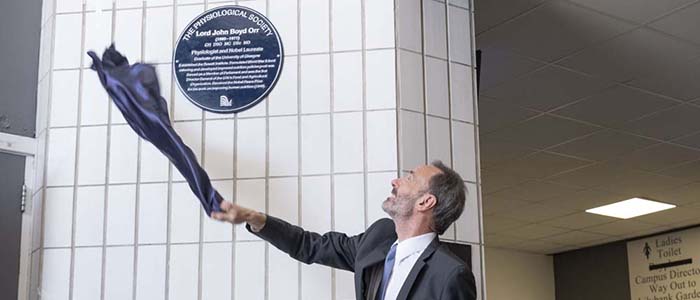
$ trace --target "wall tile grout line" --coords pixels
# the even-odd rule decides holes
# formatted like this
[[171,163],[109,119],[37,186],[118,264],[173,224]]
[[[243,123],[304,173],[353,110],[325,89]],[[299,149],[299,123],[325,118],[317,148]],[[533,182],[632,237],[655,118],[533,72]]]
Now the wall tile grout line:
[[[75,252],[76,240],[77,207],[78,193],[79,164],[80,150],[80,140],[81,132],[80,128],[76,128],[75,135],[76,133],[75,145],[74,162],[73,185],[71,227],[71,242],[69,280],[69,299],[73,299],[75,280],[75,264],[76,256]],[[80,112],[82,105],[82,94],[83,82],[82,84],[83,73],[82,69],[78,71],[78,87],[76,117],[76,125],[81,124],[81,117]],[[84,58],[83,52],[85,47],[85,23],[86,16],[84,11],[86,4],[83,2],[81,12],[81,30],[80,53],[81,53],[79,63],[82,67]]]
[[[408,48],[402,46],[397,48],[401,49],[400,50],[418,55],[424,55],[419,51],[418,51]],[[448,61],[446,60],[448,59],[437,56],[429,54],[425,54],[424,56],[430,58],[437,59],[435,60]],[[467,67],[472,67],[473,65],[468,64],[457,61],[453,61],[453,63]]]
[[[52,3],[52,10],[49,14],[50,16],[46,18],[46,25],[51,27],[49,50],[49,56],[48,61],[43,62],[49,66],[45,66],[48,78],[48,90],[47,95],[44,95],[44,100],[48,103],[41,103],[45,108],[44,118],[47,120],[41,124],[47,127],[42,129],[45,133],[44,139],[43,170],[41,170],[43,174],[42,178],[41,211],[40,220],[39,255],[37,271],[38,272],[36,285],[37,289],[36,293],[40,296],[43,278],[45,247],[44,243],[45,235],[45,222],[47,197],[48,173],[48,155],[50,148],[49,140],[51,132],[48,128],[51,121],[50,115],[51,107],[53,100],[52,94],[53,84],[53,62],[55,58],[55,54],[53,50],[55,45],[55,34],[56,28],[55,23],[56,6],[55,4],[56,0],[46,0],[46,3]],[[42,48],[47,46],[41,45]],[[30,282],[29,287],[33,284]],[[30,292],[30,298],[32,293]]]
[[[396,172],[396,169],[386,169],[382,170],[374,170],[365,172],[369,174],[379,174],[383,173]],[[360,175],[364,173],[361,171],[348,171],[344,172],[335,172],[334,175]],[[295,175],[277,175],[275,176],[270,176],[271,179],[278,179],[295,178],[299,176]],[[329,173],[314,173],[312,174],[303,175],[303,177],[314,177],[329,176],[333,174]],[[164,184],[170,182],[167,180],[162,180],[160,181],[150,181],[140,182],[143,184]],[[133,182],[121,182],[108,184],[112,186],[131,185],[137,184],[134,180]],[[229,181],[237,178],[232,177],[227,177],[223,178],[211,179],[212,182]],[[257,179],[264,180],[265,176],[259,176],[255,177],[242,177],[238,179],[243,180],[252,180]],[[71,187],[74,185],[51,185],[46,188],[54,188]],[[91,184],[82,184],[76,185],[80,187],[102,186],[103,184]],[[186,180],[177,180],[171,181],[174,183],[186,183]]]
[[[238,121],[241,117],[236,112],[233,116],[233,194],[231,202],[236,203],[238,202],[238,153]],[[236,300],[236,265],[239,261],[236,261],[236,250],[240,242],[236,240],[236,226],[232,224],[231,227],[231,241],[232,239],[231,248],[231,299]],[[239,5],[240,0],[235,0],[234,4]]]
[[[202,276],[203,252],[204,219],[206,215],[199,205],[198,208],[198,235],[196,244],[197,248],[197,258],[196,291],[196,295],[197,299],[202,299]],[[200,132],[199,130],[200,137],[199,144],[200,148],[199,155],[199,160],[198,162],[203,169],[206,162],[206,152],[205,147],[207,118],[205,110],[199,110],[199,118],[192,121],[192,123],[200,123]],[[210,4],[208,0],[204,0],[204,9],[205,11],[210,8]],[[174,245],[171,240],[168,246],[172,255],[172,249]],[[169,267],[172,257],[170,255],[166,262]],[[174,22],[173,27],[173,31],[176,31],[177,26]],[[175,47],[175,38],[171,42]],[[170,289],[170,281],[166,284]],[[172,195],[172,186],[169,191]],[[166,299],[169,299],[169,295],[166,295]]]
[[[240,118],[237,112],[233,116],[234,127],[233,134],[234,143],[233,148],[234,153],[233,154],[233,193],[231,201],[234,203],[238,202],[237,196],[238,186],[238,174],[237,170],[238,164],[238,132],[239,126],[238,122]],[[231,262],[231,299],[235,300],[235,296],[236,286],[235,282],[236,276],[235,268],[237,264],[236,255],[236,248],[240,241],[237,241],[236,226],[232,224],[231,226],[232,230]],[[235,4],[238,5],[240,0],[235,0]]]
[[[104,246],[107,248],[118,248],[131,247],[135,245],[127,242],[126,244],[108,244]],[[164,246],[167,244],[164,242],[154,242],[152,243],[142,243],[138,246]],[[229,241],[211,241],[203,243],[206,245],[217,244],[225,244],[229,243],[233,244],[235,242]],[[102,246],[98,244],[93,245],[77,246],[73,247],[77,249],[94,248],[102,248]],[[169,245],[198,245],[198,241],[193,242],[173,242]],[[260,243],[263,241],[257,240],[240,240],[235,243]],[[45,247],[45,249],[70,249],[70,246],[52,246],[50,247]]]
[[[449,4],[450,0],[445,0],[444,7],[445,5],[445,28],[446,46],[447,86],[448,114],[448,118],[449,152],[450,166],[453,170],[455,166],[454,159],[454,141],[455,137],[453,127],[453,113],[452,84],[452,75],[451,77],[452,66],[451,62],[452,60],[450,48],[450,36],[451,38],[450,29],[451,29],[450,22],[450,14]],[[452,225],[453,240],[457,240],[457,226]],[[426,137],[426,144],[427,142],[427,135]],[[431,163],[428,160],[427,163]]]
[[[138,284],[137,286],[138,278],[138,251],[141,245],[139,245],[139,237],[138,233],[139,229],[140,191],[139,177],[138,175],[134,183],[135,187],[135,191],[134,195],[135,199],[134,213],[134,241],[133,256],[132,277],[133,275],[132,284],[132,298],[136,300]],[[141,55],[143,60],[143,35],[145,24],[145,10],[142,14],[142,38]],[[113,20],[113,26],[116,31],[116,15],[118,10],[116,10],[116,3],[113,2],[114,7],[113,14],[115,16]],[[142,9],[146,5],[144,0],[141,7]],[[140,169],[140,163],[137,163],[137,168]],[[111,110],[112,105],[110,105],[110,114]],[[138,155],[140,155],[140,148]]]
[[[311,112],[309,113],[304,113],[300,114],[294,113],[271,115],[269,116],[273,118],[280,117],[291,117],[299,115],[304,116],[318,116],[327,115],[332,112]],[[364,110],[370,112],[391,112],[395,111],[395,108],[381,108],[377,109],[370,109]],[[364,111],[362,109],[356,110],[346,110],[333,112],[333,113],[342,114],[360,113]],[[196,122],[201,120],[195,119],[182,119],[178,120],[173,120],[172,123],[177,124],[181,123]],[[264,119],[266,116],[244,116],[242,117],[238,117],[239,120]],[[54,126],[48,127],[51,129],[72,128],[76,128],[76,126],[70,125],[62,125],[58,126]],[[106,125],[108,124],[92,124],[81,126],[84,127],[97,127]],[[231,120],[235,117],[224,117],[222,118],[218,117],[213,120]],[[432,116],[445,119],[447,118],[436,115],[428,114]],[[116,123],[112,125],[129,125],[126,123]],[[402,108],[402,110],[411,111],[416,111],[406,108]],[[468,123],[470,122],[464,121],[460,121],[463,122]]]
[[[329,121],[330,171],[331,175],[329,176],[330,188],[330,230],[335,232],[335,173],[334,175],[335,167],[334,163],[335,159],[334,151],[335,147],[334,142],[334,118],[335,114],[334,109],[334,65],[333,61],[334,57],[333,31],[334,27],[333,18],[333,5],[334,1],[328,1],[328,22],[329,54],[328,58],[329,62],[329,88]],[[331,299],[336,300],[336,270],[333,268],[329,268],[331,277]]]
[[[168,178],[166,182],[166,228],[164,248],[165,253],[164,262],[165,266],[163,288],[163,299],[169,299],[169,294],[170,262],[169,264],[171,249],[171,233],[172,215],[173,181],[174,171],[173,164],[168,160]],[[171,96],[172,94],[170,111],[171,115],[171,124],[174,130],[174,122],[175,116],[174,116],[176,104],[174,98],[174,93],[175,89],[173,86],[175,83],[176,77],[171,75]],[[173,13],[173,19],[176,23],[177,12],[177,0],[174,0],[175,7]],[[174,32],[176,27],[175,23],[173,23],[173,32],[170,36],[176,36]],[[140,188],[137,188],[137,193],[139,192]],[[139,244],[138,249],[143,245]],[[137,295],[135,287],[134,293]],[[138,203],[137,199],[137,207],[139,207]],[[138,273],[136,268],[135,272]],[[146,31],[143,28],[142,31]],[[138,219],[138,213],[136,218]],[[144,1],[144,7],[145,5],[145,0]],[[144,22],[143,21],[145,27],[145,20]]]
[[[198,250],[197,273],[197,299],[202,300],[203,268],[203,262],[204,258],[203,254],[204,226],[205,218],[208,218],[205,211],[198,205],[199,215]],[[200,131],[201,135],[200,142],[200,164],[203,169],[206,165],[206,137],[207,139],[206,131],[208,120],[206,110],[201,110],[201,126]],[[209,7],[209,3],[205,0],[205,6],[206,4],[205,12]],[[173,24],[173,28],[175,28],[175,24]]]
[[[141,137],[137,137],[137,155],[136,172],[135,195],[135,206],[138,212],[138,208],[140,205],[140,192],[141,188],[140,179],[142,141]],[[146,0],[141,1],[141,35],[140,37],[141,41],[140,58],[142,61],[145,59],[146,17],[147,19]],[[137,289],[138,285],[137,282],[138,255],[138,247],[134,246],[134,263],[135,267],[134,272],[134,290],[133,292],[134,296],[138,296]],[[140,222],[139,214],[136,213],[134,218],[135,222],[134,224],[135,232],[134,231],[135,244],[137,243],[138,233]]]
[[[267,214],[270,210],[269,197],[270,189],[270,116],[270,108],[269,110],[270,99],[268,94],[264,100],[265,102],[265,179],[265,205],[264,209]],[[264,242],[264,295],[265,300],[269,299],[269,290],[270,284],[269,279],[270,269],[269,265],[270,259],[270,243]],[[268,17],[270,13],[269,4],[270,6],[269,0],[265,0],[265,17]],[[284,53],[281,53],[280,59],[284,59]],[[281,37],[279,37],[281,41]]]
[[421,31],[421,49],[422,75],[423,95],[422,94],[423,102],[423,112],[421,113],[423,118],[424,152],[424,163],[427,163],[428,159],[428,150],[429,152],[428,143],[428,128],[427,124],[428,102],[428,87],[429,89],[427,78],[428,77],[426,63],[427,62],[426,57],[426,36],[425,7],[426,9],[425,1],[431,1],[429,0],[420,0],[420,9]]
[[362,171],[363,179],[363,210],[364,215],[363,224],[363,228],[367,229],[369,225],[368,212],[369,193],[368,186],[368,182],[369,178],[368,173],[368,151],[367,138],[368,134],[367,125],[367,93],[366,89],[367,85],[367,77],[366,73],[367,69],[366,46],[366,16],[365,12],[366,4],[366,0],[360,0],[361,28],[361,76],[362,88],[361,86],[362,107],[361,111],[362,115],[363,157],[363,167]]
[[[302,99],[301,86],[302,79],[301,74],[302,69],[301,58],[297,57],[297,83],[296,87],[297,97],[297,140],[298,162],[297,170],[298,174],[297,185],[297,211],[298,223],[297,225],[302,226],[302,178],[303,169],[302,146],[302,123],[302,107],[301,103]],[[301,55],[301,10],[302,0],[296,0],[296,13],[297,29],[296,31],[297,47],[296,51],[297,55]],[[303,278],[302,277],[302,267],[301,262],[296,262],[298,283],[297,298],[302,299]]]
[[[308,52],[300,54],[289,54],[284,57],[303,57],[308,56],[327,55],[332,52],[337,54],[354,53],[359,53],[363,50],[335,50],[326,52],[325,51],[317,52]],[[378,47],[374,48],[368,48],[364,50],[367,52],[379,52],[385,50],[394,50],[394,47]],[[88,67],[60,67],[53,70],[56,71],[64,71],[77,70],[81,68],[90,68]],[[156,66],[167,65],[171,65],[173,62],[169,60],[167,61],[147,62],[150,64]],[[197,4],[193,5],[189,4],[180,4],[176,8],[191,6],[203,5],[201,4]],[[402,49],[410,52],[419,53],[409,49]],[[443,58],[429,56],[437,59],[446,60]],[[138,10],[138,8],[134,9],[127,9],[130,10]],[[103,10],[108,12],[112,10],[110,10]],[[461,64],[465,65],[467,64],[459,63]]]
[[[105,148],[106,153],[105,160],[105,175],[104,182],[105,186],[104,191],[104,204],[103,215],[104,219],[103,223],[102,242],[101,273],[100,299],[103,300],[105,299],[106,282],[107,248],[106,249],[107,241],[108,219],[109,191],[111,187],[109,184],[110,175],[109,177],[111,152],[111,132],[112,126],[110,125],[111,121],[112,105],[110,105],[111,100],[108,95],[106,101],[109,101],[107,105],[106,145]],[[115,26],[115,22],[114,22],[116,14],[112,11],[110,14],[111,21],[110,32],[110,42],[114,39]],[[116,3],[112,2],[112,7],[116,6]]]
[[402,106],[401,97],[402,99],[403,94],[401,90],[401,82],[402,84],[401,73],[400,44],[401,44],[400,35],[401,26],[399,21],[403,16],[399,14],[401,5],[399,0],[393,1],[394,7],[393,11],[394,15],[394,54],[395,98],[395,123],[396,145],[395,149],[396,153],[396,172],[395,177],[398,178],[401,176],[401,171],[403,167],[402,159],[403,157],[402,146],[401,142],[403,141],[402,136],[403,131],[402,126],[403,117],[401,116]]

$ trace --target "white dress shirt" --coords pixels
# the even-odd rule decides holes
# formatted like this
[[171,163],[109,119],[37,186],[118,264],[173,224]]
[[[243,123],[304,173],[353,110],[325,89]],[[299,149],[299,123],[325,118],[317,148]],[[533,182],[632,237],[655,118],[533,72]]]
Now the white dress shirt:
[[436,233],[431,232],[425,234],[413,237],[400,242],[397,241],[393,244],[397,244],[395,260],[392,273],[387,286],[384,300],[395,300],[397,297],[405,281],[414,265],[423,252],[436,236]]

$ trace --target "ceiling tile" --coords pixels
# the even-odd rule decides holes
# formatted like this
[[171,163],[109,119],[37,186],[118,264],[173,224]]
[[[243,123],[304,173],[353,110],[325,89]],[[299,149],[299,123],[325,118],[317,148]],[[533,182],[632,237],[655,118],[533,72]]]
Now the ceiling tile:
[[684,4],[694,1],[694,0],[630,0],[619,1],[601,0],[569,0],[571,1],[614,16],[640,24],[659,16],[667,12]]
[[538,202],[553,198],[571,194],[581,189],[579,188],[575,188],[551,182],[532,180],[506,189],[504,189],[489,195],[499,198],[517,199],[529,202]]
[[[484,48],[477,42],[478,47],[481,51],[481,61],[480,86],[481,90],[487,89],[496,85],[515,78],[519,76],[544,66],[544,63],[500,49],[494,48]],[[478,19],[479,14],[476,15]]]
[[[517,53],[547,61],[555,60],[594,43],[616,35],[630,29],[632,25],[584,8],[562,1],[550,1],[526,14],[494,28],[479,35],[477,43],[485,46],[511,50]],[[504,4],[501,8],[510,6],[508,4]]]
[[546,254],[557,253],[571,249],[572,246],[568,245],[563,245],[547,241],[539,240],[532,240],[516,245],[518,250],[523,251],[540,254]]
[[486,216],[484,219],[484,232],[488,234],[492,234],[498,232],[500,232],[514,228],[521,227],[529,223],[521,221],[499,216]]
[[581,212],[544,222],[542,224],[561,228],[565,228],[575,230],[585,229],[584,228],[603,224],[613,222],[619,220],[614,218],[592,214],[584,212]]
[[695,227],[700,226],[700,220],[696,219],[692,219],[688,220],[676,223],[672,225],[672,228],[676,228],[691,227],[689,226]]
[[597,76],[621,82],[639,78],[666,69],[670,66],[679,66],[700,54],[700,48],[692,44],[678,40],[652,30],[640,28],[593,47],[584,50],[571,57],[566,59],[559,64]]
[[631,233],[624,235],[621,236],[622,238],[627,239],[636,239],[645,236],[656,235],[662,232],[668,231],[673,229],[673,227],[672,226],[660,225],[654,225],[654,226],[642,231]]
[[700,85],[697,84],[697,79],[700,78],[700,59],[693,59],[693,60],[679,66],[659,72],[654,72],[643,77],[629,82],[629,84],[638,87],[674,98],[686,101],[695,99],[700,97]]
[[643,198],[654,192],[681,186],[689,183],[689,181],[681,179],[660,175],[650,173],[633,171],[627,174],[622,178],[610,182],[599,187],[601,189],[616,193],[628,195],[632,195]]
[[551,176],[570,170],[582,167],[591,163],[590,162],[556,154],[543,152],[538,152],[538,153],[514,160],[497,168],[516,176],[535,179],[545,178]]
[[485,237],[485,245],[488,247],[507,247],[515,245],[524,242],[525,240],[514,237],[502,235],[492,234],[486,234]]
[[693,219],[700,221],[700,210],[692,208],[684,207],[677,207],[671,209],[650,214],[642,216],[635,218],[635,220],[647,223],[662,225],[670,225],[681,222]]
[[580,245],[587,244],[593,242],[599,241],[610,238],[610,236],[598,233],[587,232],[581,231],[570,231],[565,233],[553,236],[551,236],[541,239],[543,240],[559,244],[572,245]]
[[527,178],[520,177],[509,174],[505,171],[501,170],[486,169],[481,170],[482,177],[482,193],[491,193],[508,187],[517,184],[524,182],[528,180]]
[[[485,244],[492,247],[512,248],[535,253],[557,253],[568,250],[700,223],[700,181],[700,153],[700,86],[696,82],[700,74],[700,2],[666,16],[646,27],[637,28],[629,22],[645,22],[695,0],[640,0],[618,1],[592,0],[477,0],[474,6],[478,48],[482,50],[481,92],[478,98]],[[583,210],[633,197],[640,196],[682,205],[678,208],[629,220],[622,220],[585,213]],[[545,61],[551,62],[564,57],[554,65],[546,66]]]
[[575,247],[579,248],[584,248],[597,246],[606,244],[622,240],[624,240],[620,237],[619,237],[614,236],[610,237],[599,240],[592,241],[587,243],[583,243]]
[[475,19],[476,33],[478,34],[505,21],[517,16],[535,7],[546,0],[489,0],[481,1],[475,1],[475,11],[480,12],[475,15]]
[[565,229],[548,226],[541,225],[537,224],[529,225],[517,228],[507,230],[500,233],[502,235],[510,236],[525,240],[539,239],[545,237],[560,234],[569,231]]
[[543,115],[524,122],[517,125],[501,129],[487,135],[487,136],[515,143],[524,146],[532,148],[541,149],[568,141],[574,138],[591,133],[600,129],[586,124],[548,115]]
[[591,188],[599,186],[609,182],[623,178],[634,171],[632,171],[611,163],[602,163],[600,164],[592,165],[580,169],[555,176],[547,179],[562,184],[579,186],[585,188]]
[[692,162],[686,163],[656,172],[657,173],[668,176],[690,180],[695,181],[700,180],[700,161],[694,161]]
[[700,43],[700,16],[700,3],[695,4],[687,7],[650,24],[649,26],[670,34],[696,43]]
[[541,111],[547,111],[597,92],[612,84],[595,78],[555,66],[550,66],[521,77],[490,88],[484,89],[481,94],[519,106],[533,109]]
[[625,236],[649,230],[659,225],[656,225],[640,222],[633,220],[621,220],[618,221],[601,225],[590,227],[586,229],[587,232],[598,233],[607,235],[620,236]]
[[[679,205],[689,205],[695,203],[700,203],[700,182],[696,182],[685,185],[651,193],[649,195],[651,199],[674,204]],[[699,220],[700,223],[700,217]]]
[[696,132],[700,129],[700,108],[692,105],[679,105],[622,125],[625,130],[638,134],[662,140],[670,140]]
[[699,150],[700,150],[700,132],[684,136],[678,138],[673,140],[673,143],[681,144],[682,145],[695,148]]
[[574,246],[570,246],[566,245],[568,246],[563,246],[559,248],[553,249],[550,251],[544,254],[550,255],[554,255],[558,253],[563,253],[581,248],[582,247]]
[[624,154],[629,153],[637,149],[649,146],[658,142],[645,138],[636,136],[613,130],[604,130],[606,131],[597,132],[577,140],[572,141],[557,147],[549,149],[548,151],[560,153],[590,160],[603,161],[609,160]]
[[694,150],[672,144],[661,143],[630,153],[616,160],[619,165],[625,167],[647,171],[655,171],[668,168],[680,164],[700,159],[700,151]]
[[486,137],[481,137],[479,141],[480,151],[481,168],[489,168],[498,166],[500,164],[506,163],[511,160],[525,156],[534,153],[536,150],[516,145],[508,142]]
[[508,126],[513,125],[539,114],[538,112],[522,108],[489,98],[484,96],[480,96],[478,105],[479,119],[479,125],[480,133],[486,133]]
[[553,198],[537,204],[558,207],[562,207],[574,210],[581,211],[627,199],[625,196],[605,191],[591,189],[589,190],[583,190],[560,197]]
[[527,206],[531,204],[531,203],[521,200],[509,197],[500,197],[489,195],[483,195],[482,200],[483,215],[486,216],[509,211]]
[[615,127],[626,122],[630,121],[659,110],[673,106],[678,104],[678,102],[652,94],[620,85],[616,85],[600,93],[568,106],[562,108],[553,112],[555,114],[604,126]]
[[570,209],[562,208],[558,207],[548,206],[537,204],[532,204],[532,205],[508,212],[494,215],[494,216],[498,216],[518,220],[524,222],[540,222],[556,218],[570,214],[574,213],[575,211]]

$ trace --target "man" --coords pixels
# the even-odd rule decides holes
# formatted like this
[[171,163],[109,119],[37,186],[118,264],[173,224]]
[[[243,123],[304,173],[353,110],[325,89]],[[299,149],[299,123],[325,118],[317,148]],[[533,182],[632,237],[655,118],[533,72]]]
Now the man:
[[363,233],[352,237],[336,232],[329,232],[323,235],[306,231],[299,227],[265,214],[227,202],[222,202],[222,212],[212,213],[213,218],[235,224],[246,222],[248,230],[269,242],[292,257],[307,264],[317,263],[354,272],[356,296],[358,300],[431,299],[476,299],[475,281],[471,270],[444,245],[440,243],[437,236],[443,233],[462,213],[465,203],[465,187],[461,176],[437,160],[431,164],[417,167],[406,176],[392,180],[392,194],[382,203],[382,208],[392,218],[378,220]]

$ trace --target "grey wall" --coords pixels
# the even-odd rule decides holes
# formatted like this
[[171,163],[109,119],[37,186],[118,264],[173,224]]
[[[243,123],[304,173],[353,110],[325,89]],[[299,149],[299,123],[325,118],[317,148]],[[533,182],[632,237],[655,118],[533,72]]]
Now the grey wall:
[[0,152],[0,170],[2,170],[2,180],[0,180],[0,241],[2,241],[2,247],[0,247],[0,289],[3,299],[17,299],[17,294],[18,278],[20,267],[20,251],[21,235],[22,217],[20,209],[22,186],[24,182],[25,158],[21,156],[3,153]]
[[627,241],[623,241],[604,245],[572,251],[554,255],[555,288],[556,300],[619,300],[630,299],[630,294],[628,278]]
[[42,4],[41,0],[23,0],[21,1],[0,1],[0,117],[0,132],[15,134],[31,137],[35,136],[35,127],[39,54]]

